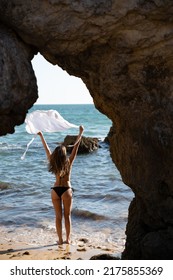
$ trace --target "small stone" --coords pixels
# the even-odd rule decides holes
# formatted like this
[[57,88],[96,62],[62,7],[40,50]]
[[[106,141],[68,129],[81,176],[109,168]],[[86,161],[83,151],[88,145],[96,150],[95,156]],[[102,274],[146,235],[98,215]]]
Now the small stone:
[[80,252],[85,251],[86,251],[86,248],[84,247],[80,248],[77,248],[77,251],[82,251]]
[[90,241],[86,238],[81,238],[78,240],[84,243],[88,243]]
[[23,255],[29,255],[31,254],[27,251],[22,254]]

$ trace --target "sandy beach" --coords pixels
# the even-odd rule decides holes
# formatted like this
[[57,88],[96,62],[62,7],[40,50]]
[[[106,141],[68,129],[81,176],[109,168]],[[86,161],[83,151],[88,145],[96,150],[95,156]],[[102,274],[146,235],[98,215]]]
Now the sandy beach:
[[52,244],[41,246],[34,245],[30,246],[26,243],[18,242],[20,243],[15,243],[11,241],[5,242],[0,244],[0,260],[56,260],[60,259],[71,260],[88,260],[95,255],[108,254],[112,256],[115,255],[115,248],[107,247],[103,247],[95,246],[86,239],[81,238],[77,244],[64,244],[62,245]]

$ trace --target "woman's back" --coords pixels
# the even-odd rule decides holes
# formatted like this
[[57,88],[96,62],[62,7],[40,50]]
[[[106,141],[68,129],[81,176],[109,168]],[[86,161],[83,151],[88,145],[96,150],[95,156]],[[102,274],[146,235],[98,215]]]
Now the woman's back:
[[62,186],[71,187],[70,179],[72,166],[72,162],[70,165],[70,161],[68,158],[66,163],[67,165],[67,167],[64,172],[59,173],[61,174],[58,173],[55,175],[56,179],[56,183],[55,181],[54,186]]

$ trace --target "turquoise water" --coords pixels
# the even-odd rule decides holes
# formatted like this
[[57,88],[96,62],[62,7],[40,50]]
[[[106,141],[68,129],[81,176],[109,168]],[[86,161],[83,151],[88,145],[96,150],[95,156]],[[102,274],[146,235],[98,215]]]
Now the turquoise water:
[[[94,245],[110,245],[115,247],[115,251],[122,251],[125,239],[125,229],[127,218],[129,204],[133,196],[130,189],[122,182],[121,177],[110,157],[109,146],[103,142],[108,133],[111,126],[111,122],[108,118],[97,111],[94,106],[95,105],[36,105],[30,110],[44,110],[55,109],[68,121],[77,125],[83,124],[85,128],[84,136],[89,137],[96,137],[100,139],[100,144],[101,148],[94,152],[86,155],[78,155],[73,166],[71,181],[74,189],[74,194],[72,214],[72,237],[74,244],[79,237],[87,237]],[[6,234],[7,238],[19,241],[29,240],[30,244],[49,244],[56,240],[56,235],[54,221],[54,212],[50,197],[50,189],[54,182],[54,176],[47,171],[47,164],[45,154],[39,136],[35,139],[27,153],[24,162],[20,159],[25,150],[27,144],[32,138],[25,130],[24,124],[16,128],[15,134],[5,136],[0,138],[0,197],[1,201],[0,206],[0,210],[1,232]],[[73,128],[67,131],[59,133],[44,133],[45,137],[52,151],[58,142],[62,141],[67,134],[74,135],[79,131]]]

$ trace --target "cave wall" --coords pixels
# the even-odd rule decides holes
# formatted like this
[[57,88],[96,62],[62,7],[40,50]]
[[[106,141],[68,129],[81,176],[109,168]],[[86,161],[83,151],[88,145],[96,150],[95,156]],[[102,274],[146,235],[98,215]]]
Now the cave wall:
[[0,135],[4,135],[7,133],[14,133],[14,126],[20,124],[24,122],[27,110],[33,105],[37,99],[37,87],[36,80],[33,69],[32,70],[31,60],[33,56],[33,52],[30,47],[23,42],[10,28],[6,27],[2,24],[0,24]]
[[[0,41],[0,67],[0,112],[1,118],[0,135],[13,132],[14,126],[23,122],[25,115],[37,98],[37,89],[36,82],[30,61],[35,53],[40,52],[50,63],[59,65],[70,74],[82,78],[93,98],[96,108],[109,117],[113,124],[110,140],[110,150],[112,158],[120,172],[123,180],[134,192],[135,196],[129,208],[129,214],[126,232],[127,238],[122,258],[127,259],[173,259],[173,176],[171,171],[173,155],[172,145],[173,125],[173,103],[172,99],[173,77],[173,57],[172,53],[173,33],[173,5],[172,1],[155,0],[151,1],[135,0],[128,1],[102,0],[80,0],[68,0],[30,1],[14,0],[8,1],[0,0],[0,14],[1,18]],[[18,108],[20,103],[20,114]],[[18,82],[14,85],[14,80]]]

